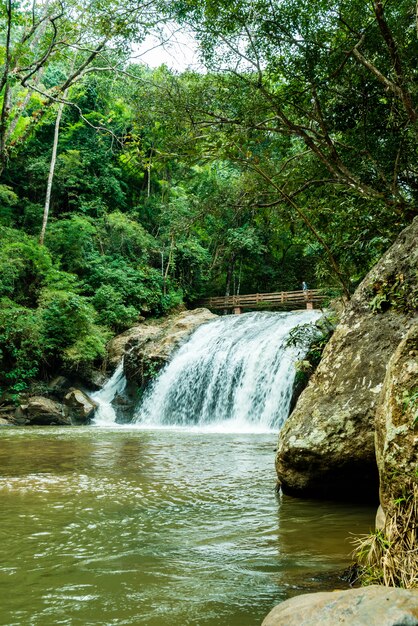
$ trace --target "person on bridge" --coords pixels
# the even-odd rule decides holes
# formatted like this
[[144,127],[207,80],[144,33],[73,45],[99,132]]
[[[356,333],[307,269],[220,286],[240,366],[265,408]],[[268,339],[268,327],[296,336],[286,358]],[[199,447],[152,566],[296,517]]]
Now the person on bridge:
[[304,280],[302,283],[302,289],[304,292],[308,291],[308,286],[306,282]]

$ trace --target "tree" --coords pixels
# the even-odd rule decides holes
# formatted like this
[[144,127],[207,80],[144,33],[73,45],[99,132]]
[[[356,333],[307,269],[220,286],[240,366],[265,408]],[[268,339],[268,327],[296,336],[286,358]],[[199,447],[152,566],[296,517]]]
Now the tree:
[[[23,2],[15,3],[7,0],[5,8],[0,14],[0,22],[3,26],[5,35],[0,50],[2,65],[0,73],[0,94],[1,102],[0,125],[0,174],[4,169],[11,148],[27,134],[53,104],[62,104],[76,107],[82,117],[82,110],[66,98],[69,88],[90,72],[114,72],[121,69],[129,56],[130,42],[141,41],[150,28],[162,23],[163,18],[161,11],[165,6],[152,2],[129,0],[123,4],[115,0],[84,2],[48,0],[38,6],[34,1],[31,9]],[[30,105],[35,103],[34,93],[40,96],[38,107],[29,115]],[[52,67],[60,71],[51,72]]]
[[381,3],[377,0],[370,4],[364,0],[349,2],[287,0],[277,4],[269,1],[213,2],[209,0],[201,4],[179,3],[179,17],[194,27],[200,39],[207,62],[217,73],[199,82],[199,93],[190,86],[183,102],[194,98],[194,104],[188,107],[195,136],[206,142],[207,153],[219,155],[219,143],[223,155],[259,175],[265,191],[261,204],[289,210],[300,219],[326,252],[334,273],[348,292],[347,279],[323,226],[322,198],[330,198],[333,202],[329,209],[340,215],[341,228],[347,204],[358,202],[375,219],[384,241],[388,230],[392,237],[416,212],[418,185],[415,155],[417,90],[415,77],[416,39],[413,10],[409,1]]

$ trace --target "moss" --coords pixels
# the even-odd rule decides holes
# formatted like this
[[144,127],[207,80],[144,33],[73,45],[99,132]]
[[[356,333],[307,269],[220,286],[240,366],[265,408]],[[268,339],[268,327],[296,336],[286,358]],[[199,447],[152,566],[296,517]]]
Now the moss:
[[376,313],[382,313],[392,308],[399,312],[407,314],[416,312],[418,309],[418,274],[412,277],[407,277],[402,272],[389,277],[385,280],[375,282],[371,287],[370,297],[371,299],[369,305],[372,311]]
[[139,376],[137,377],[139,380],[141,389],[143,389],[151,382],[155,379],[162,368],[166,362],[164,359],[157,357],[152,358],[142,355],[139,364]]

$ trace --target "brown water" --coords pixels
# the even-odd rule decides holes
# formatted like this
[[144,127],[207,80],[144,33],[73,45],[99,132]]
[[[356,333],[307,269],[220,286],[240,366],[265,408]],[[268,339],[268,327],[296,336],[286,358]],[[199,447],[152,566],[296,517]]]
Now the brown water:
[[200,626],[256,626],[275,603],[304,590],[333,588],[338,582],[334,573],[349,564],[349,533],[367,532],[373,523],[372,509],[279,498],[275,495],[274,454],[275,436],[166,431],[143,431],[130,428],[101,429],[92,428],[49,428],[1,429],[0,434],[0,502],[1,506],[0,575],[1,593],[0,624],[5,625],[95,625]]

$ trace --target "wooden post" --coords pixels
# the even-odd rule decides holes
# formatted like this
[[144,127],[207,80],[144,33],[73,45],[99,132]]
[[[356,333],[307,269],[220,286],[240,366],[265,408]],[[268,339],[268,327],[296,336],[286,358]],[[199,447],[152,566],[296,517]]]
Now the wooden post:
[[238,315],[242,313],[242,308],[239,306],[235,306],[233,309],[233,313]]
[[314,308],[314,303],[313,301],[310,301],[306,302],[306,309],[309,310],[313,310]]

